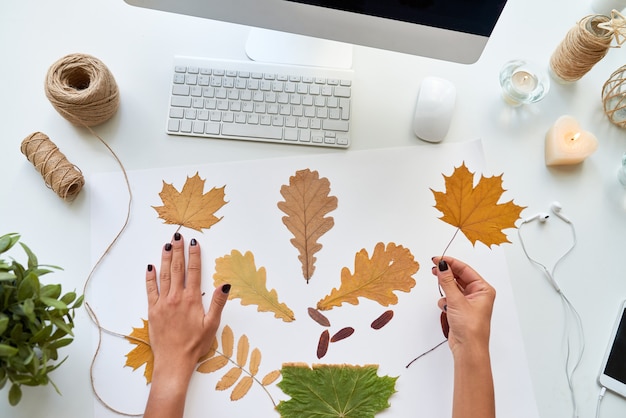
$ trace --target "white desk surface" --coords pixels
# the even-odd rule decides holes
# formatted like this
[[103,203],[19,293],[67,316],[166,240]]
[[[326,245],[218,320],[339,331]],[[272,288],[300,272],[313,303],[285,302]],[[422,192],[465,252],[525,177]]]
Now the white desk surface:
[[[576,227],[579,242],[571,255],[560,265],[555,277],[582,317],[587,342],[581,366],[574,379],[581,417],[593,417],[599,389],[595,380],[620,300],[626,298],[626,279],[622,265],[626,223],[626,191],[618,182],[615,174],[626,145],[626,132],[610,124],[601,108],[601,87],[612,72],[624,64],[625,51],[614,49],[579,82],[567,86],[554,84],[544,101],[528,107],[511,108],[501,100],[498,72],[506,61],[523,57],[544,65],[568,30],[581,18],[592,13],[589,0],[510,0],[479,63],[465,66],[355,46],[354,140],[351,150],[406,146],[437,147],[417,139],[411,132],[411,121],[420,80],[429,74],[451,79],[459,89],[456,113],[446,141],[451,142],[482,138],[489,174],[504,174],[505,186],[518,203],[528,206],[523,216],[549,210],[550,203],[558,199]],[[114,118],[96,130],[115,150],[128,169],[338,152],[307,147],[171,137],[164,133],[165,105],[173,55],[245,58],[243,47],[248,28],[135,8],[119,0],[63,1],[21,0],[1,3],[0,10],[0,78],[4,85],[0,99],[2,159],[0,166],[0,233],[17,231],[38,255],[41,262],[63,266],[63,289],[81,289],[91,267],[89,249],[90,225],[88,200],[83,192],[73,203],[66,203],[45,187],[42,178],[18,150],[23,138],[34,131],[44,131],[83,172],[88,183],[92,173],[119,170],[115,162],[99,142],[84,130],[75,128],[59,116],[45,97],[43,83],[48,66],[67,53],[84,52],[98,57],[111,69],[121,89],[121,108]],[[565,354],[561,344],[563,321],[561,301],[539,271],[526,260],[514,229],[506,231],[513,245],[504,245],[539,410],[543,418],[571,417],[571,403],[563,370]],[[52,376],[65,396],[58,396],[51,387],[25,389],[24,401],[15,409],[7,404],[6,389],[0,393],[0,417],[92,417],[94,400],[90,389],[88,369],[93,352],[91,324],[82,309],[77,321],[75,342],[64,350],[70,359]],[[544,163],[543,141],[547,129],[563,114],[571,114],[600,140],[599,150],[579,166],[548,169]],[[570,233],[553,222],[540,236],[534,226],[524,230],[528,248],[549,265],[569,243]],[[623,417],[626,412],[626,400],[607,392],[601,411],[601,418]],[[393,86],[378,85],[379,80],[394,79]]]

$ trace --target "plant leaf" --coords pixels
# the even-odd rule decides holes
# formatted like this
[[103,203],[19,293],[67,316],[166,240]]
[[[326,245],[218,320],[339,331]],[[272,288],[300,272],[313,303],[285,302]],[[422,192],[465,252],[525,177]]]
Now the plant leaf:
[[252,352],[250,358],[250,362],[249,369],[251,375],[255,377],[258,372],[261,360],[261,352],[256,347]]
[[242,255],[238,250],[232,250],[230,254],[216,260],[216,264],[214,277],[214,285],[218,287],[228,283],[232,285],[229,295],[229,299],[239,298],[243,306],[252,305],[256,305],[259,312],[273,312],[275,317],[281,319],[286,322],[290,322],[295,320],[294,312],[286,305],[279,302],[276,290],[268,291],[266,287],[266,272],[264,267],[256,268],[253,254],[249,251]]
[[389,401],[390,396],[395,392],[395,383],[397,378],[386,376],[381,377],[377,375],[378,365],[355,366],[345,365],[313,365],[311,369],[305,364],[284,364],[281,370],[283,378],[277,385],[286,394],[292,397],[288,400],[280,402],[276,408],[283,418],[323,417],[334,418],[373,418],[376,414],[390,406]]
[[231,393],[230,397],[231,401],[235,401],[240,399],[244,397],[248,392],[252,386],[254,382],[253,378],[249,376],[244,376],[235,387]]
[[278,379],[281,375],[281,374],[280,370],[274,370],[265,375],[260,383],[264,386],[266,386],[272,383]]
[[125,365],[131,367],[135,370],[145,364],[144,376],[147,383],[151,383],[154,363],[154,359],[150,344],[148,326],[148,320],[143,320],[143,328],[134,328],[130,335],[125,338],[132,344],[137,345],[126,355],[127,359]]
[[441,220],[460,229],[474,246],[477,240],[489,247],[510,242],[501,230],[509,228],[515,228],[515,223],[520,217],[521,211],[525,208],[514,204],[512,200],[504,203],[497,203],[505,190],[502,187],[502,176],[482,177],[474,188],[474,175],[463,163],[460,167],[456,168],[451,176],[444,176],[446,191],[442,192],[432,190],[436,203],[435,208],[443,213]]
[[385,249],[384,243],[380,242],[376,245],[370,260],[367,250],[363,249],[355,255],[355,263],[354,274],[351,274],[348,268],[344,267],[341,272],[341,285],[339,289],[335,288],[325,297],[317,303],[317,309],[322,310],[328,310],[340,306],[345,302],[355,305],[359,303],[358,298],[363,297],[379,303],[383,306],[387,306],[398,303],[398,297],[392,292],[397,291],[409,292],[417,284],[412,277],[419,269],[419,265],[409,250],[393,243],[388,243]]
[[216,357],[212,357],[204,361],[197,367],[197,371],[203,373],[211,373],[221,369],[222,368],[227,365],[229,361],[227,357],[221,355]]
[[201,232],[204,229],[208,229],[221,220],[213,214],[226,204],[224,200],[224,187],[211,189],[208,193],[204,193],[204,186],[205,180],[200,178],[197,172],[192,178],[188,177],[180,193],[172,184],[163,182],[162,190],[159,194],[164,206],[153,206],[160,218],[164,220],[166,224],[171,224],[184,226]]
[[278,208],[286,214],[282,219],[284,224],[294,236],[290,243],[300,252],[298,258],[301,262],[303,275],[307,282],[311,279],[315,270],[314,264],[316,260],[314,254],[321,250],[322,245],[317,242],[321,236],[330,230],[334,225],[334,219],[325,215],[337,208],[337,197],[329,196],[330,190],[330,181],[326,178],[319,178],[318,172],[305,169],[296,172],[295,176],[290,177],[288,185],[282,185],[280,192],[285,200],[278,203]]
[[243,371],[241,367],[233,367],[220,379],[216,385],[216,390],[222,391],[227,389],[234,385],[241,375]]
[[222,340],[222,352],[224,356],[228,357],[232,357],[234,350],[234,335],[232,329],[227,325],[223,328],[221,340]]
[[242,367],[247,363],[247,361],[249,350],[249,341],[247,336],[244,333],[240,338],[238,342],[237,355],[237,364]]

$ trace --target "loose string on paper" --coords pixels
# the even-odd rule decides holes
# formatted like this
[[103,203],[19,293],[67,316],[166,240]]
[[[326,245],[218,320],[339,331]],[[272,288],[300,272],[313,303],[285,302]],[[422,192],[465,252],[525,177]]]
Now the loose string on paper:
[[555,77],[564,82],[574,82],[581,78],[608,53],[614,40],[619,48],[626,41],[626,20],[622,14],[614,10],[610,17],[602,15],[593,15],[583,18],[568,32],[563,40],[557,47],[550,59],[550,69]]
[[103,62],[88,54],[70,54],[58,60],[49,68],[45,82],[45,93],[53,106],[63,117],[74,125],[85,128],[103,144],[115,159],[122,171],[128,193],[128,201],[126,215],[123,224],[113,239],[93,266],[84,284],[83,293],[85,297],[85,303],[86,311],[98,330],[98,343],[90,365],[90,379],[93,393],[100,403],[112,412],[126,416],[141,416],[142,414],[130,414],[116,409],[103,400],[96,389],[94,377],[94,369],[96,360],[101,348],[103,333],[144,343],[148,343],[133,337],[105,329],[100,323],[96,314],[90,305],[87,296],[87,290],[95,272],[105,257],[123,234],[129,222],[133,197],[129,179],[125,167],[118,156],[102,137],[97,134],[92,128],[110,119],[117,111],[119,107],[119,92],[117,84],[112,74]]

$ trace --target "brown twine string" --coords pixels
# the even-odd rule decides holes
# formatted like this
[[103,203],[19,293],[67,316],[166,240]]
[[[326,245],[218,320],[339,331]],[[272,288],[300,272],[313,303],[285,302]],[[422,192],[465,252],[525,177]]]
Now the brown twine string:
[[566,82],[572,82],[581,78],[598,62],[607,54],[614,36],[611,32],[599,26],[603,23],[609,22],[611,18],[601,15],[592,15],[584,18],[566,34],[566,38],[562,41],[554,52],[550,60],[550,67],[554,75]]
[[74,200],[82,188],[85,182],[84,178],[80,169],[68,161],[66,157],[50,139],[48,136],[40,132],[35,132],[24,139],[21,144],[21,151],[35,167],[39,173],[43,176],[46,186],[50,188],[61,198],[69,201]]
[[116,112],[119,106],[119,91],[113,76],[106,66],[99,60],[92,56],[84,54],[71,54],[60,59],[51,66],[46,76],[45,89],[46,95],[57,111],[67,120],[75,125],[84,127],[106,147],[118,164],[123,174],[128,194],[128,200],[125,220],[121,228],[93,266],[84,284],[83,292],[85,299],[85,306],[89,317],[98,329],[98,343],[90,365],[90,379],[92,391],[99,402],[109,410],[117,414],[127,416],[139,416],[143,414],[130,414],[116,409],[107,403],[99,394],[96,388],[94,376],[94,369],[97,357],[101,349],[103,333],[140,342],[147,343],[136,338],[108,330],[101,325],[95,312],[88,301],[87,290],[95,272],[108,253],[117,242],[127,227],[129,222],[133,197],[129,179],[125,167],[115,152],[91,127],[98,125],[110,119]]
[[45,82],[45,93],[51,103],[60,114],[74,125],[92,127],[109,120],[116,112],[119,106],[119,93],[117,83],[109,70],[101,61],[94,57],[86,54],[70,54],[58,60],[49,68]]

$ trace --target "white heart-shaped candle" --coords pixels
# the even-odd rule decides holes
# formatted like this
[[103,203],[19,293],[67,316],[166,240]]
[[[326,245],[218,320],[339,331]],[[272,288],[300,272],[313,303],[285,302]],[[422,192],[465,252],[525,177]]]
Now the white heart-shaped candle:
[[568,114],[560,117],[548,131],[545,138],[545,163],[547,166],[564,165],[571,165],[580,163],[597,149],[598,143],[597,138],[589,132],[582,130],[576,120]]

